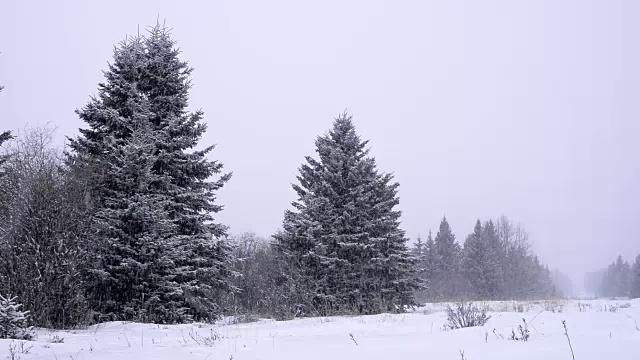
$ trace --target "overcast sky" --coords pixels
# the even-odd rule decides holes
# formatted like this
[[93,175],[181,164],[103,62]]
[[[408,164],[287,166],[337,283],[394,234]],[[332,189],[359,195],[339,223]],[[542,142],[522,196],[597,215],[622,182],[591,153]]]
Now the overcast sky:
[[252,231],[267,237],[280,227],[284,210],[295,197],[290,186],[305,155],[313,154],[315,137],[329,129],[335,115],[348,108],[362,137],[371,140],[372,153],[383,171],[394,172],[399,183],[403,226],[410,238],[436,229],[442,216],[447,215],[460,243],[472,229],[476,220],[505,215],[524,223],[542,260],[577,277],[586,270],[605,265],[620,253],[631,256],[640,252],[640,70],[640,1],[539,1],[450,1],[279,1],[3,1],[0,7],[0,83],[7,87],[0,95],[0,130],[48,123],[57,126],[56,141],[62,146],[65,135],[75,135],[82,124],[73,111],[87,103],[112,56],[113,44],[160,19],[165,20],[194,70],[190,106],[204,110],[209,130],[203,141],[219,145],[212,156],[222,161],[234,175],[219,197],[226,209],[217,217],[235,232]]

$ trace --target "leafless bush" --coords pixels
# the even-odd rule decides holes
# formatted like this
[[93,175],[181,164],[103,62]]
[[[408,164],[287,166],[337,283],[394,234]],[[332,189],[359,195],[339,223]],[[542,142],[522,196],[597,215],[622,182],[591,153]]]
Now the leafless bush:
[[445,324],[445,329],[450,330],[485,325],[491,317],[487,315],[485,309],[480,309],[472,303],[458,303],[453,307],[448,305],[446,309],[447,317],[447,324]]
[[286,320],[305,315],[316,315],[311,304],[307,303],[305,284],[297,267],[279,258],[270,241],[259,237],[252,233],[246,233],[230,238],[235,250],[232,253],[232,262],[234,270],[241,275],[233,279],[233,285],[240,289],[240,292],[232,294],[225,301],[229,313],[242,320],[252,320],[256,318],[254,315],[273,318],[277,320]]
[[564,309],[563,305],[557,302],[553,301],[545,301],[544,304],[544,309],[545,311],[549,311],[553,313],[562,313]]
[[260,319],[259,317],[254,315],[248,314],[239,314],[241,315],[234,316],[231,321],[230,323],[235,325],[238,324],[243,324],[255,322],[259,321]]
[[8,355],[6,359],[9,360],[20,360],[21,358],[20,354],[29,354],[31,350],[33,347],[33,345],[29,345],[25,342],[24,341],[17,343],[16,343],[12,341],[9,345],[9,350]]
[[512,329],[511,335],[509,339],[510,340],[527,342],[529,340],[530,336],[530,332],[528,328],[528,324],[524,318],[522,320],[523,324],[520,324],[517,329],[518,330],[518,334],[516,334],[515,330]]
[[7,159],[2,168],[2,180],[0,186],[0,293],[16,295],[30,312],[31,321],[37,326],[59,328],[67,328],[78,325],[85,319],[86,309],[81,281],[81,268],[84,260],[83,245],[87,240],[80,231],[84,222],[80,210],[82,201],[81,192],[73,187],[73,181],[64,164],[62,152],[52,146],[53,130],[46,128],[20,131],[6,146]]
[[590,304],[584,303],[578,303],[578,306],[579,312],[586,312],[592,308],[592,305]]
[[8,356],[5,358],[8,360],[20,360],[21,358],[17,350],[17,346],[12,342],[13,343],[9,344]]
[[55,335],[52,337],[50,337],[49,342],[52,343],[64,343],[64,338],[59,336],[60,335]]
[[610,306],[604,305],[604,311],[607,312],[616,313],[618,311],[618,307],[614,305],[608,305]]
[[[193,329],[191,329],[188,334],[189,338],[197,345],[202,346],[210,346],[208,347],[214,346],[215,343],[221,339],[223,339],[221,335],[213,331],[213,329],[210,329],[210,336],[204,336],[200,334]],[[178,342],[185,347],[189,344],[189,340],[183,335],[183,340]]]

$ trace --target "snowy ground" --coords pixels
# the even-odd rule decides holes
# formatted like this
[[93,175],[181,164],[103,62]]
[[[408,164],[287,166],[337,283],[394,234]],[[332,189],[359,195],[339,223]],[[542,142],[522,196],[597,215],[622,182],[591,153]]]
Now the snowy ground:
[[[287,360],[391,359],[395,360],[416,359],[461,359],[460,350],[464,351],[464,358],[469,360],[534,359],[573,359],[561,321],[566,320],[576,360],[640,359],[640,332],[634,320],[640,321],[640,300],[592,300],[587,301],[499,302],[477,303],[487,307],[492,318],[486,326],[449,331],[441,330],[446,321],[443,304],[432,304],[408,314],[349,317],[314,318],[280,322],[266,320],[247,324],[188,325],[168,326],[128,323],[108,323],[73,332],[39,330],[37,341],[26,343],[0,339],[0,359],[9,358],[9,346],[17,346],[16,359],[103,359],[108,360],[177,359],[242,360],[246,359]],[[521,323],[523,317],[529,324],[531,339],[527,342],[506,340],[513,330]],[[64,343],[50,343],[55,336],[64,338]],[[207,344],[212,336],[219,339]],[[21,348],[29,353],[20,353]]]

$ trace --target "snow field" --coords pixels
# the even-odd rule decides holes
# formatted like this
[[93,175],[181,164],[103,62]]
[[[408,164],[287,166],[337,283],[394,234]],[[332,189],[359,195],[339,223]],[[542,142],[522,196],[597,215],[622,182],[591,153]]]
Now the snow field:
[[[640,300],[599,300],[571,301],[511,302],[476,302],[478,306],[486,308],[492,317],[485,326],[447,331],[442,330],[447,318],[443,310],[446,304],[429,304],[406,314],[386,314],[366,316],[310,318],[279,322],[267,320],[243,324],[233,324],[230,318],[216,324],[160,325],[114,322],[97,325],[87,329],[71,331],[53,331],[39,328],[37,341],[27,342],[0,340],[0,359],[22,360],[47,359],[93,359],[98,360],[153,359],[262,360],[310,359],[336,360],[343,359],[391,360],[418,359],[461,359],[461,350],[466,360],[539,359],[573,359],[561,321],[566,320],[576,360],[640,359],[640,330],[635,323],[640,320]],[[523,318],[527,321],[531,336],[528,342],[508,340],[512,330],[517,330]],[[63,343],[51,343],[55,336],[65,339]],[[9,351],[10,345],[17,348],[13,359]]]

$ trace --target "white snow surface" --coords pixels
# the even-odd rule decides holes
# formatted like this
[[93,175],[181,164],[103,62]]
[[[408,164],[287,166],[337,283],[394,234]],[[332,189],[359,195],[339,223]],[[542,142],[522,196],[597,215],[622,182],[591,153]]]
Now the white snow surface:
[[[8,358],[10,345],[25,349],[32,347],[27,353],[17,353],[15,359],[29,360],[34,359],[99,359],[106,360],[179,359],[239,360],[252,359],[278,360],[327,359],[407,360],[414,359],[461,359],[461,350],[466,360],[537,359],[573,359],[561,321],[566,320],[576,360],[640,359],[640,331],[635,323],[640,321],[640,300],[587,300],[523,302],[476,302],[487,309],[492,317],[485,326],[445,331],[446,315],[443,310],[446,304],[430,304],[405,314],[387,314],[366,316],[310,318],[279,322],[268,320],[242,324],[230,324],[230,319],[215,324],[161,325],[115,322],[100,324],[87,329],[68,331],[37,330],[38,339],[23,344],[19,341],[0,340],[0,360]],[[507,340],[512,329],[516,330],[524,318],[528,322],[531,335],[529,342]],[[204,339],[212,334],[222,337],[211,345],[204,344]],[[54,335],[65,339],[63,343],[50,343]]]

